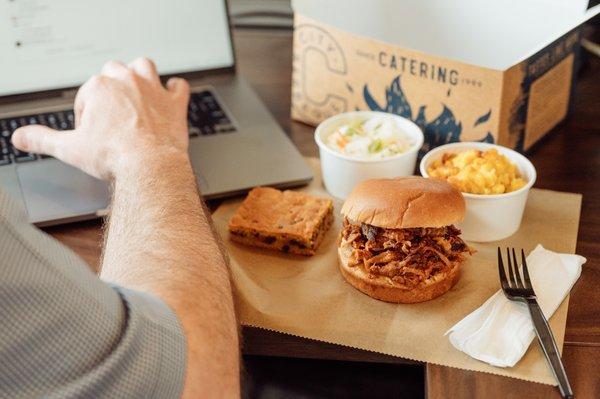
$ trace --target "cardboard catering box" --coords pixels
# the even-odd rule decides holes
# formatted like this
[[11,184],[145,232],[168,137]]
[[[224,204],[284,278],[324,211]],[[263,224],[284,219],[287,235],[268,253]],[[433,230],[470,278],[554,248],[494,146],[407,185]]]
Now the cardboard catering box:
[[452,0],[347,0],[343,1],[293,0],[295,15],[293,76],[292,81],[292,117],[296,120],[315,125],[328,117],[345,111],[371,109],[394,113],[411,119],[423,128],[425,135],[424,151],[439,145],[455,141],[483,141],[496,143],[523,151],[528,149],[565,117],[569,107],[582,23],[600,12],[600,5],[586,11],[587,0]]

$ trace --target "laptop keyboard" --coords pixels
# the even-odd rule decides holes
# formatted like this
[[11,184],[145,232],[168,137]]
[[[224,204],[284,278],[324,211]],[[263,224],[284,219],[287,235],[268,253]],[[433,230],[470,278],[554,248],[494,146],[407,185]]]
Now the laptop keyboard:
[[18,128],[22,126],[39,124],[47,126],[57,130],[65,130],[73,128],[74,120],[73,110],[55,112],[38,114],[12,118],[0,119],[0,166],[15,162],[17,163],[28,162],[46,158],[46,156],[39,155],[23,152],[14,147],[11,142],[12,133]]
[[190,137],[205,135],[210,135],[235,132],[236,128],[226,114],[224,110],[212,92],[208,90],[205,90],[200,92],[192,93],[188,109],[188,122]]
[[[14,131],[21,126],[38,124],[47,126],[57,130],[69,130],[74,128],[74,114],[72,110],[59,111],[2,119],[0,119],[0,166],[16,163],[29,162],[47,158],[46,156],[28,153],[20,151],[11,144],[11,137]],[[236,128],[226,114],[217,99],[211,91],[206,90],[191,94],[188,112],[188,124],[190,137],[194,137],[217,134],[235,132]]]

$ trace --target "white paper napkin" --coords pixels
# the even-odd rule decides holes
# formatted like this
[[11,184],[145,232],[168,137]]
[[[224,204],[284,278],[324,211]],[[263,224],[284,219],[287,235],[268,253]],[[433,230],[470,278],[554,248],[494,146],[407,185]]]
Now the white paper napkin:
[[[453,346],[474,358],[499,367],[512,367],[522,358],[535,336],[533,324],[526,304],[509,301],[500,289],[480,307],[452,327],[446,334]],[[527,257],[528,270],[539,305],[547,319],[555,312],[581,274],[582,264],[586,262],[584,256],[554,253],[538,245]]]

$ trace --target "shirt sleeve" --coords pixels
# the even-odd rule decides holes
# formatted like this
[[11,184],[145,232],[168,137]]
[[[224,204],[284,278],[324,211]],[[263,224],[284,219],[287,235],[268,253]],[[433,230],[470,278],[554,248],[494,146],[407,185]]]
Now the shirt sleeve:
[[184,381],[186,354],[185,337],[176,315],[159,299],[151,295],[103,283],[87,266],[83,261],[56,241],[29,224],[24,209],[0,191],[0,398],[180,398]]

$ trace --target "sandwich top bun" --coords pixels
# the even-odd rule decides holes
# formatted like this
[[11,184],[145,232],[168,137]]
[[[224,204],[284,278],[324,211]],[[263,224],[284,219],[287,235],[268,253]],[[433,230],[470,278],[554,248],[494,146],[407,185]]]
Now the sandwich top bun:
[[402,177],[402,178],[366,180],[358,184],[351,193],[342,207],[341,213],[353,223],[364,223],[379,227],[392,229],[426,227],[441,227],[450,225],[463,219],[465,212],[465,202],[461,193],[444,180],[418,177]]

